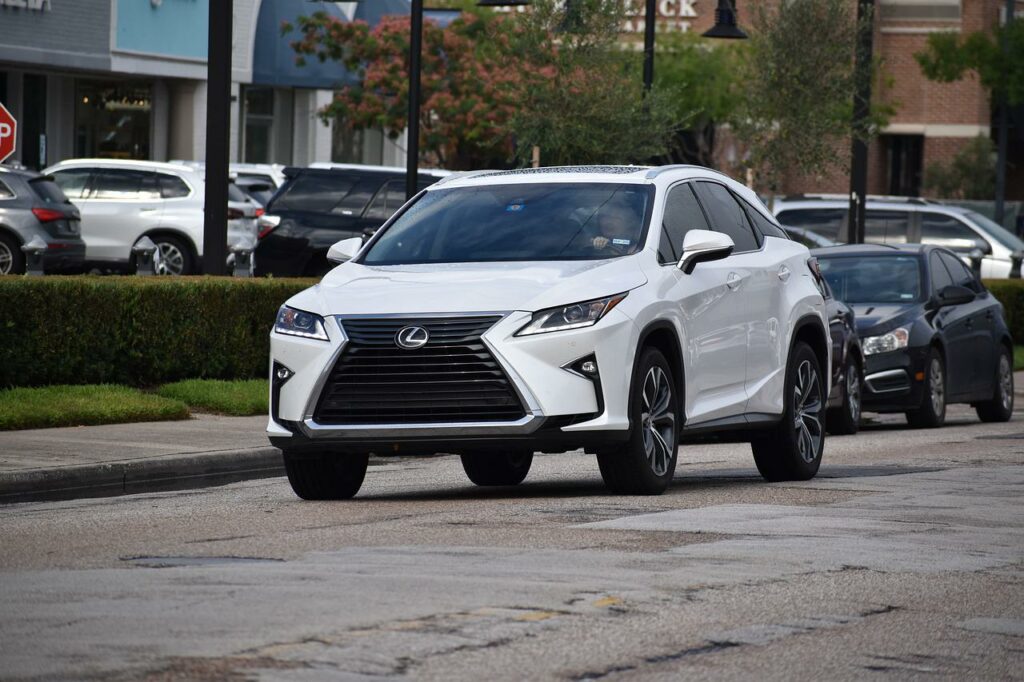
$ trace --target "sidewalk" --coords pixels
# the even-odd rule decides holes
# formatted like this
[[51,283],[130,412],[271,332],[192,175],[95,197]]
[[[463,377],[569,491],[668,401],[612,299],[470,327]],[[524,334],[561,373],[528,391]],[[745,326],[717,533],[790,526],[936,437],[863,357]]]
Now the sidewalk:
[[279,451],[270,446],[265,434],[266,417],[229,417],[199,415],[189,420],[0,432],[0,503],[39,499],[106,496],[164,489],[177,489],[254,478],[283,475],[283,468]]

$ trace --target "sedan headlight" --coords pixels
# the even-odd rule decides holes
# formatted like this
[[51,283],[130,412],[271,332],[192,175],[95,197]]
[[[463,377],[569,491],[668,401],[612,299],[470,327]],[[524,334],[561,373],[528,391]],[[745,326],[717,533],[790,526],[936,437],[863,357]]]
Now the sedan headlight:
[[275,322],[274,331],[281,334],[325,341],[329,340],[325,328],[323,318],[318,315],[291,308],[285,305],[280,308]]
[[898,350],[907,347],[909,336],[909,330],[906,328],[897,328],[885,334],[862,339],[862,350],[865,355],[870,355]]
[[614,296],[543,310],[534,314],[530,322],[517,332],[517,336],[529,335],[588,327],[593,325],[626,297],[626,292]]

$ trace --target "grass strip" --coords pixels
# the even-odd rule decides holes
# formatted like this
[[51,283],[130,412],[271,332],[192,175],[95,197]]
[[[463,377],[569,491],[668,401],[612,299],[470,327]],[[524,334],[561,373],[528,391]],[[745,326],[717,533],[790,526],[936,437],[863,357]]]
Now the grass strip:
[[193,408],[224,415],[239,416],[266,414],[269,408],[268,385],[266,379],[236,380],[190,379],[163,385],[156,390],[157,395],[181,401]]
[[188,419],[190,415],[188,408],[184,402],[146,393],[126,386],[104,384],[100,385],[58,385],[42,387],[0,389],[0,430],[7,430]]
[[1014,371],[1024,370],[1024,346],[1018,345],[1014,347],[1013,361],[1014,367]]

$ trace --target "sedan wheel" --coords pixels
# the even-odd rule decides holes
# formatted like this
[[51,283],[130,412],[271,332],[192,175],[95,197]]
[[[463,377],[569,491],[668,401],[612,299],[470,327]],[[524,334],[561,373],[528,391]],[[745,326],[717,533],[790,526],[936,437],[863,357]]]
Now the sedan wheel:
[[912,426],[920,428],[932,428],[940,426],[944,423],[946,407],[946,392],[944,366],[942,357],[937,349],[932,348],[927,362],[925,374],[925,382],[919,408],[906,413],[908,423]]
[[847,435],[854,434],[858,431],[861,414],[861,370],[858,361],[854,358],[850,358],[844,375],[843,401],[841,406],[829,410],[827,415],[828,433],[836,435]]
[[1005,346],[1001,346],[996,368],[996,375],[994,379],[993,397],[988,401],[976,404],[976,412],[981,420],[987,422],[1004,422],[1009,420],[1012,416],[1014,404],[1014,379],[1010,352]]

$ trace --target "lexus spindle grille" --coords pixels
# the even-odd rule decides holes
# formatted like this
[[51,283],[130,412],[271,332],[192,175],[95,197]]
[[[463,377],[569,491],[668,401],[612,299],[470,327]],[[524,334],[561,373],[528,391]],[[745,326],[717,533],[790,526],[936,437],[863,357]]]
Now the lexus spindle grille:
[[[514,421],[525,416],[525,411],[510,381],[480,337],[499,320],[501,316],[474,316],[470,317],[343,319],[342,325],[349,339],[324,385],[314,416],[316,423],[327,425]],[[427,332],[427,342],[418,348],[409,349],[399,346],[399,332],[410,327],[422,328]],[[423,333],[401,334],[401,340],[411,339],[413,344],[422,339]]]

